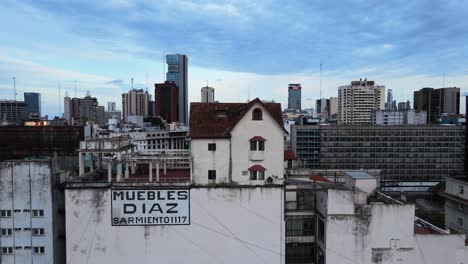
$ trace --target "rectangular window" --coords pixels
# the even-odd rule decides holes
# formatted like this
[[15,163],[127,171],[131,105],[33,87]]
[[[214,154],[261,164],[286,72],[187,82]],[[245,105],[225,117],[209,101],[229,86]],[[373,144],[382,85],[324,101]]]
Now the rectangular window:
[[314,216],[287,216],[286,221],[286,236],[313,236],[314,234]]
[[33,212],[33,217],[43,217],[44,215],[44,210],[32,210]]
[[44,228],[34,228],[32,229],[33,235],[34,236],[43,236],[44,234]]
[[21,231],[21,228],[14,228],[14,231]]
[[264,151],[265,146],[265,142],[263,141],[258,141],[258,148],[260,151]]
[[0,210],[0,217],[11,217],[12,212],[10,211],[12,210]]
[[211,151],[216,151],[216,143],[209,143],[208,146],[208,150]]
[[318,218],[318,237],[320,241],[325,242],[325,224],[322,219]]
[[22,211],[19,209],[15,209],[14,212],[16,213],[20,213]]
[[257,171],[250,171],[250,180],[256,180],[257,178]]
[[458,220],[458,225],[463,226],[463,219],[459,217],[457,220]]
[[28,209],[24,209],[23,212],[28,212],[29,214],[30,210]]
[[464,186],[459,186],[459,194],[464,194]]
[[36,254],[44,254],[45,250],[45,248],[43,247],[33,247],[33,253]]
[[264,180],[264,171],[258,171],[257,174],[257,180]]
[[208,170],[208,179],[211,180],[216,180],[216,170]]
[[250,144],[250,150],[252,151],[256,151],[257,149],[257,142],[255,141],[251,141]]
[[1,236],[11,236],[12,234],[12,229],[2,228],[0,232]]
[[1,254],[5,255],[8,254],[13,254],[13,247],[2,247],[1,250]]

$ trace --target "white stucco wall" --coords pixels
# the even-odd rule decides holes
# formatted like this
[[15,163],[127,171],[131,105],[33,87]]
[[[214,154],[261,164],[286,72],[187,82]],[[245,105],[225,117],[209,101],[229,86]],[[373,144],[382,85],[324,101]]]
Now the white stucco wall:
[[[264,184],[266,181],[250,181],[249,174],[243,176],[242,172],[247,171],[249,167],[259,164],[266,168],[265,175],[265,180],[271,176],[275,176],[279,179],[284,178],[284,168],[283,164],[284,148],[284,130],[273,118],[265,108],[260,104],[255,104],[248,111],[231,132],[232,152],[232,160],[233,164],[232,177],[233,181],[242,184]],[[250,139],[255,136],[260,136],[266,139],[265,145],[265,149],[263,152],[265,158],[261,161],[254,161],[249,159],[250,151]],[[263,120],[252,120],[252,110],[258,107],[263,110]]]
[[66,189],[67,264],[100,263],[126,264],[131,263],[236,263],[284,263],[283,189],[278,187],[263,188],[190,188],[191,225],[182,226],[111,226],[110,189]]
[[[12,217],[4,218],[0,217],[0,228],[13,229],[12,236],[0,236],[0,247],[21,247],[21,249],[15,249],[12,255],[0,255],[0,263],[4,264],[15,263],[23,263],[50,264],[54,263],[53,250],[53,236],[52,219],[53,211],[52,204],[51,177],[50,164],[48,160],[42,161],[22,161],[0,162],[0,210],[12,210]],[[44,236],[32,236],[31,231],[23,230],[26,228],[44,228],[45,232]],[[33,249],[26,249],[23,247],[44,247],[46,253],[42,254],[33,254]],[[44,217],[31,217],[32,211],[36,209],[44,210]],[[22,211],[14,213],[14,209]],[[15,232],[14,228],[21,228]],[[28,213],[23,210],[30,210]]]
[[[205,184],[209,183],[208,178],[208,170],[216,170],[216,183],[223,183],[228,182],[229,172],[229,163],[230,143],[230,139],[191,139],[191,154],[193,158],[193,168],[194,182],[197,184]],[[208,143],[216,143],[216,151],[208,151]]]

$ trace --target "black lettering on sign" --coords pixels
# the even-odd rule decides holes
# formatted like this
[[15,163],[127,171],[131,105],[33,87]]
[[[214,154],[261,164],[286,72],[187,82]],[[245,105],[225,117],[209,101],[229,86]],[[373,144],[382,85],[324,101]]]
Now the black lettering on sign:
[[175,195],[175,191],[167,191],[167,195],[168,195],[167,199],[170,200],[175,200],[174,193]]
[[123,204],[124,208],[124,214],[132,214],[136,213],[137,208],[135,204]]
[[137,194],[137,199],[141,201],[141,200],[145,200],[145,191],[138,191]]
[[187,200],[188,198],[188,192],[186,191],[178,191],[177,196],[178,194],[178,199],[181,200]]
[[163,213],[163,212],[160,205],[156,203],[154,204],[153,205],[149,211],[148,214],[151,214],[153,212],[158,212]]
[[135,200],[135,192],[133,191],[126,191],[126,200]]
[[170,208],[168,209],[167,209],[166,213],[172,213],[170,214],[177,213],[178,213],[178,211],[173,209],[176,208],[178,204],[176,203],[167,203],[166,205]]
[[156,195],[155,196],[155,192],[153,191],[148,191],[148,200],[154,200]]
[[121,192],[114,191],[113,194],[113,200],[117,200],[119,197],[121,201],[122,200],[124,199],[124,194],[125,193]]

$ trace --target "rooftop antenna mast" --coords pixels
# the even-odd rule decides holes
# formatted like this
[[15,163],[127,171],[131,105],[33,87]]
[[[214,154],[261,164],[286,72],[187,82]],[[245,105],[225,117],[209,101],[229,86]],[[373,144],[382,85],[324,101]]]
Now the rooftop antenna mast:
[[16,98],[17,93],[16,92],[16,79],[17,78],[13,77],[14,87],[14,98],[15,104],[16,118],[19,119],[18,114],[18,110]]
[[146,93],[148,93],[148,74],[146,71]]
[[131,79],[131,88],[133,91],[133,76]]
[[60,97],[61,99],[60,91],[61,93],[60,89],[61,91],[60,82],[59,80],[58,82],[58,100],[59,98],[58,102],[59,108],[58,116],[60,117],[61,110]]
[[320,61],[320,101],[322,98],[322,61]]
[[445,88],[445,71],[443,74],[443,84],[442,88]]
[[75,90],[74,88],[75,94],[75,99],[77,95],[76,92],[76,83],[77,81],[75,79],[74,83],[75,81],[75,88],[74,86]]

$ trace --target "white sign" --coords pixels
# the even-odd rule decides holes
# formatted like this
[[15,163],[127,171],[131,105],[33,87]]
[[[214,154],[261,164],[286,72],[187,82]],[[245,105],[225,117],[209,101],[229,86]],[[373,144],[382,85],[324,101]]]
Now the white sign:
[[173,189],[168,190],[111,190],[112,224],[114,226],[163,225],[190,225],[190,194],[188,189]]

